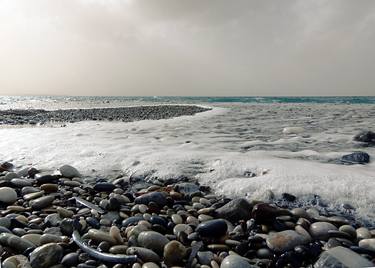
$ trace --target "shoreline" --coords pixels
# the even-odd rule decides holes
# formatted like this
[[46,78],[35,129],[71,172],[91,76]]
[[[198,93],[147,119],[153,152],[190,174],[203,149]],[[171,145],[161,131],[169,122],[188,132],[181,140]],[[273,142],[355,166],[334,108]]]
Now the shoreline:
[[[2,163],[0,169],[1,231],[0,238],[3,254],[3,268],[15,261],[25,263],[26,267],[67,267],[71,266],[84,267],[180,267],[283,267],[287,265],[294,267],[306,266],[323,267],[328,263],[347,264],[351,260],[358,264],[369,265],[375,257],[375,232],[334,214],[321,215],[313,206],[307,210],[293,206],[294,197],[286,194],[283,198],[289,206],[276,206],[274,202],[267,203],[243,198],[232,199],[212,194],[210,188],[187,178],[171,179],[167,181],[146,181],[140,177],[119,177],[112,181],[83,176],[73,167],[65,165],[54,172],[41,172],[31,167],[17,171],[11,163]],[[48,254],[44,259],[39,257]]]
[[93,108],[71,109],[48,110],[40,109],[30,109],[0,110],[0,125],[43,125],[49,123],[74,123],[82,121],[115,121],[130,122],[142,120],[155,120],[166,119],[189,115],[194,115],[203,112],[212,110],[211,108],[195,105],[143,105],[141,106],[136,106],[109,108]]

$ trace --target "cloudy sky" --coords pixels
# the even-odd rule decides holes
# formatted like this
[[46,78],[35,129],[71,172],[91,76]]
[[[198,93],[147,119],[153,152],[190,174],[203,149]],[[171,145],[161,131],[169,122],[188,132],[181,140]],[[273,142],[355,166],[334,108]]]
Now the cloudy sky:
[[76,95],[285,95],[375,95],[375,0],[233,0],[69,0],[0,0],[0,95],[41,94]]

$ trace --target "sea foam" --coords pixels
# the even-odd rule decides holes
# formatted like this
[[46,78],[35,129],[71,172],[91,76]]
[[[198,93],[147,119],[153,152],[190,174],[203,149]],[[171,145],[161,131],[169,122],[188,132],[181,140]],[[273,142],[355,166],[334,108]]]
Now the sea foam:
[[[358,131],[374,123],[372,106],[320,105],[222,105],[210,111],[191,116],[155,121],[148,120],[128,123],[116,122],[80,122],[64,126],[9,128],[0,128],[0,160],[12,160],[20,166],[31,165],[46,169],[66,164],[76,167],[82,174],[102,176],[112,178],[119,174],[132,175],[141,175],[149,179],[164,179],[181,176],[199,179],[203,183],[211,186],[215,192],[231,196],[248,196],[255,199],[263,199],[268,191],[273,191],[277,197],[286,192],[291,193],[303,200],[316,193],[331,206],[339,206],[344,203],[350,203],[356,210],[356,215],[364,219],[374,218],[375,214],[375,206],[373,202],[375,195],[375,164],[346,166],[339,164],[336,160],[342,155],[358,149],[365,150],[374,158],[375,154],[374,148],[357,148],[358,144],[352,141],[353,135]],[[282,133],[285,127],[301,127],[299,133]]]

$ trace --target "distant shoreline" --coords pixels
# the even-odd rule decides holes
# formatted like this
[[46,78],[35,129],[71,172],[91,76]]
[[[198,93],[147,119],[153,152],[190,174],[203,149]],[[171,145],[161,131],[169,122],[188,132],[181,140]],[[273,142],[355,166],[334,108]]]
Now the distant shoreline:
[[93,108],[71,109],[48,110],[40,109],[16,109],[0,110],[0,125],[42,125],[48,123],[74,123],[82,121],[115,121],[130,122],[142,120],[156,120],[165,119],[187,115],[192,115],[212,109],[194,105],[148,105],[146,106],[138,106],[109,108]]

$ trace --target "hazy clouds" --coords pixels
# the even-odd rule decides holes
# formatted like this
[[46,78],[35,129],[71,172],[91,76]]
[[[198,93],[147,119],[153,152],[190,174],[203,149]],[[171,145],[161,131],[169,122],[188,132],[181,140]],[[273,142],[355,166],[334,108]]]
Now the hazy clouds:
[[114,95],[375,95],[375,0],[282,0],[239,0],[233,1],[211,0],[52,0],[0,0],[0,94]]

